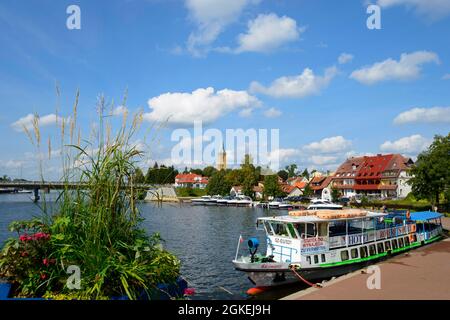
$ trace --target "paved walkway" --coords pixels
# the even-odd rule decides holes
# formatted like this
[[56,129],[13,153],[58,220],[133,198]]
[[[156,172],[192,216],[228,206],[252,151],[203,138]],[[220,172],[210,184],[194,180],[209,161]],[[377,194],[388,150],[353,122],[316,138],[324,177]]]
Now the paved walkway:
[[[325,300],[329,299],[336,300],[408,300],[413,299],[430,300],[450,300],[450,238],[418,248],[394,257],[376,265],[380,266],[381,276],[381,289],[368,289],[367,284],[369,277],[373,277],[373,274],[365,274],[359,271],[343,276],[326,283],[322,289],[311,288],[295,293],[282,299],[291,300]],[[450,218],[443,218],[443,227],[450,231]]]

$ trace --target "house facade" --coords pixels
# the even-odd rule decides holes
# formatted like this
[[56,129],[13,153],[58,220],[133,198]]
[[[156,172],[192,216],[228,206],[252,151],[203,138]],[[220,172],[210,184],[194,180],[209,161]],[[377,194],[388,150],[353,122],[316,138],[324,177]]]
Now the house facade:
[[189,173],[187,174],[178,174],[175,178],[174,188],[175,187],[187,187],[205,189],[208,183],[208,178],[194,173]]

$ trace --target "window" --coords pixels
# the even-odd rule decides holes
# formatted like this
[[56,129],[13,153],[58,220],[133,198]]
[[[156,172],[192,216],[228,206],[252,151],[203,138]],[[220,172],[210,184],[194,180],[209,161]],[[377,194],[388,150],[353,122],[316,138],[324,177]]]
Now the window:
[[307,263],[310,264],[311,264],[311,256],[307,256],[306,259]]
[[344,221],[330,221],[329,224],[329,236],[332,237],[346,234],[346,222]]
[[307,223],[306,225],[307,225],[306,231],[307,237],[315,237],[316,235],[316,228],[315,224],[311,223]]
[[374,244],[373,244],[369,246],[369,253],[372,257],[372,255],[376,255],[376,248]]
[[266,221],[264,221],[264,226],[266,230],[266,232],[270,235],[274,235],[271,228],[270,223]]
[[288,229],[287,228],[286,224],[280,223],[272,223],[272,225],[276,235],[280,236],[289,237]]
[[398,248],[398,246],[397,239],[393,239],[395,240],[392,240],[392,247],[394,250]]
[[326,222],[320,222],[322,223],[318,223],[318,236],[320,237],[324,237],[328,236],[328,226]]
[[305,224],[303,223],[299,223],[301,224],[294,224],[294,226],[297,230],[297,231],[300,236],[300,237],[304,238],[305,236]]
[[377,248],[378,254],[383,253],[384,253],[384,246],[382,242],[378,243],[377,244]]
[[325,254],[321,254],[321,261],[322,263],[326,262],[326,259]]
[[390,241],[386,241],[385,243],[385,247],[386,251],[392,250],[391,249],[391,242]]
[[344,261],[349,260],[348,250],[347,252],[347,250],[343,250],[342,252],[341,250],[341,261]]
[[367,256],[367,247],[365,246],[361,247],[360,248],[360,257],[362,258],[366,258]]
[[351,249],[351,258],[354,259],[358,258],[358,251],[355,247],[354,249]]
[[403,247],[404,247],[404,245],[403,238],[399,238],[401,239],[398,239],[398,244],[400,248]]
[[319,255],[314,255],[314,263],[317,264],[318,264],[319,261],[318,256]]
[[409,246],[410,244],[409,237],[405,237],[404,239],[405,243],[405,246]]

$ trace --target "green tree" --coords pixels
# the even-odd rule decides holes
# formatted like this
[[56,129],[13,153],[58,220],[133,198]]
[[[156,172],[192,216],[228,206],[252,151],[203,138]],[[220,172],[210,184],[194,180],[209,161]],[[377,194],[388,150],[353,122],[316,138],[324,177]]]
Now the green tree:
[[278,182],[278,176],[276,175],[266,175],[264,181],[264,196],[266,197],[270,196],[275,197],[282,196],[283,193]]
[[283,181],[286,181],[289,177],[289,176],[288,172],[284,170],[280,170],[277,174],[282,180],[283,178]]
[[295,177],[296,175],[297,166],[296,164],[292,164],[285,167],[285,168],[288,174],[289,179],[291,177]]
[[312,194],[313,196],[313,191],[309,185],[308,183],[304,189],[303,195],[307,197],[311,196]]
[[210,177],[218,170],[212,166],[208,166],[204,168],[202,174],[204,175],[202,176]]
[[450,133],[446,136],[435,135],[433,142],[426,151],[419,154],[416,162],[411,171],[412,177],[409,182],[412,188],[412,192],[415,197],[419,199],[427,199],[437,206],[440,201],[440,195],[444,194],[447,201],[449,201],[450,175]]
[[232,185],[226,178],[227,173],[223,170],[219,171],[216,171],[210,178],[208,184],[206,188],[206,193],[210,195],[229,195]]
[[331,190],[331,194],[332,200],[333,202],[337,202],[339,199],[341,195],[340,191],[338,191],[340,190],[334,187],[332,187]]
[[134,182],[139,184],[144,183],[145,183],[145,177],[141,169],[140,168],[136,168],[134,174]]
[[203,170],[201,169],[191,169],[191,173],[194,173],[199,175],[203,175]]
[[309,180],[310,175],[307,169],[308,168],[305,168],[301,175],[307,179]]

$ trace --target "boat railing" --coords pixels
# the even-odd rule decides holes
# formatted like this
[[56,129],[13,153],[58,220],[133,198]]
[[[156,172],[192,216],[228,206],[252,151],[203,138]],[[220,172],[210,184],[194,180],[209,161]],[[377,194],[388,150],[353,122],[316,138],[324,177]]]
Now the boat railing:
[[377,230],[368,230],[361,233],[334,236],[329,238],[329,248],[332,249],[332,248],[345,247],[367,243],[376,241],[382,239],[386,239],[393,238],[399,236],[408,234],[414,232],[414,230],[411,224],[398,226]]

